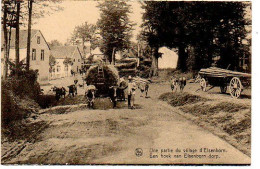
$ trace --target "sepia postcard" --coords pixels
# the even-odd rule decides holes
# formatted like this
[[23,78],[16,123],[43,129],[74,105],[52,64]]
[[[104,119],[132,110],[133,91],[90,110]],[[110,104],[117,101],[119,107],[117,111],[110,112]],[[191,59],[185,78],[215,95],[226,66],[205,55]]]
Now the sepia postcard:
[[117,0],[101,1],[37,0],[1,0],[1,7],[1,165],[8,165],[134,165],[251,165],[251,117],[252,5],[251,1],[128,1]]

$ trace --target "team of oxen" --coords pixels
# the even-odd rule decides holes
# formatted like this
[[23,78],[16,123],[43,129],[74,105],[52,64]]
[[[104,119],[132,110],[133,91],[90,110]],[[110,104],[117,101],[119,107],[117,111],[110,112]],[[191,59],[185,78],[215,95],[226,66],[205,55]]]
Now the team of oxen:
[[[57,100],[58,102],[61,98],[65,98],[65,97],[68,91],[68,97],[74,97],[78,94],[77,89],[78,91],[78,87],[85,88],[85,96],[87,100],[87,103],[90,108],[94,108],[94,103],[96,96],[96,91],[98,90],[94,85],[90,85],[84,84],[84,79],[82,84],[78,83],[78,80],[74,80],[74,84],[67,86],[68,90],[64,87],[59,87],[55,86],[50,89],[55,93],[56,102]],[[128,83],[125,79],[124,77],[120,78],[120,81],[118,86],[110,86],[108,92],[108,96],[113,104],[113,108],[115,108],[117,104],[117,101],[125,101],[126,99],[125,94],[126,96],[125,91],[128,87]],[[144,80],[144,79],[140,81],[141,78],[138,78],[138,80],[136,80],[137,87],[140,89],[141,93],[141,98],[144,92],[147,98],[149,86],[150,81]]]
[[[85,90],[85,95],[89,108],[94,108],[94,102],[96,97],[96,93],[97,89],[94,85],[84,85],[84,79],[82,84],[78,84],[78,80],[74,80],[74,84],[67,86],[68,90],[64,87],[57,87],[55,86],[50,89],[54,92],[55,92],[55,97],[58,102],[61,98],[65,98],[67,91],[69,97],[75,97],[78,93],[77,91],[78,87],[84,88]],[[126,99],[125,95],[125,90],[128,86],[128,82],[126,81],[124,77],[120,78],[119,86],[111,86],[109,87],[108,96],[113,105],[114,109],[117,105],[117,101],[125,101]],[[151,80],[141,79],[143,78],[137,77],[136,78],[132,78],[135,80],[137,88],[139,89],[141,93],[140,97],[143,97],[143,94],[145,94],[145,97],[148,98],[149,85],[151,82]],[[170,85],[172,92],[177,92],[178,87],[181,93],[183,91],[187,81],[185,77],[172,77],[170,83]]]

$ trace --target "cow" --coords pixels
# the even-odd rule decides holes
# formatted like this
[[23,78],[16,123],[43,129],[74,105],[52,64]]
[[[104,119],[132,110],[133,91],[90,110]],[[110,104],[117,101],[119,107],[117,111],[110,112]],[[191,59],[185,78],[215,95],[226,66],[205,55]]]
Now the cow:
[[89,107],[90,108],[94,109],[94,104],[95,96],[96,88],[94,87],[92,88],[87,88],[86,92],[85,90],[85,94],[87,101],[87,103]]
[[75,85],[72,85],[68,86],[69,90],[69,94],[67,95],[74,97],[76,94],[77,96],[77,87]]
[[63,98],[65,98],[66,94],[66,89],[63,87],[59,88],[55,86],[51,89],[55,92],[55,97],[58,102],[59,100],[63,95]]

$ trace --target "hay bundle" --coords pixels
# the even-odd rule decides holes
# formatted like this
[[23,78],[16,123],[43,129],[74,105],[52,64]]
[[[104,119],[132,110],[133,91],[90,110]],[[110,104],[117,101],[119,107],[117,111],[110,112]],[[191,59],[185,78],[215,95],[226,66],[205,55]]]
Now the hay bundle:
[[[94,65],[89,68],[86,74],[86,76],[85,80],[87,84],[88,85],[92,85],[96,86],[97,90],[97,95],[102,96],[106,96],[108,95],[108,91],[110,86],[118,86],[119,84],[119,74],[117,70],[114,66],[110,65],[102,65],[104,73],[104,79],[98,77],[98,65]],[[100,83],[104,83],[105,84],[100,84]]]
[[116,63],[126,63],[137,62],[136,59],[132,58],[134,59],[122,59],[117,61]]
[[122,69],[121,68],[120,73],[127,73],[125,74],[130,73],[131,74],[132,73],[136,73],[136,69]]
[[137,63],[138,62],[129,62],[131,63],[126,63],[122,64],[122,63],[115,65],[116,68],[120,70],[123,69],[132,69],[136,67]]
[[121,69],[119,73],[120,73],[120,76],[127,76],[131,75],[132,76],[136,76],[137,71],[135,70],[137,69]]

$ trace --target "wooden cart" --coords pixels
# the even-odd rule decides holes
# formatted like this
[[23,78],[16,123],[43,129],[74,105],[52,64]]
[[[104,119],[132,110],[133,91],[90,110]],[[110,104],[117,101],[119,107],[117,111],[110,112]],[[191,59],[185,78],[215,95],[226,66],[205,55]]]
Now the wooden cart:
[[[213,88],[216,87],[220,87],[221,93],[226,93],[227,89],[228,88],[229,88],[229,92],[232,98],[239,98],[242,92],[245,88],[247,88],[251,87],[251,74],[233,71],[228,70],[215,67],[211,67],[206,69],[201,69],[199,72],[200,80],[200,84],[202,91],[208,91]],[[206,90],[209,85],[211,87],[207,90]]]

